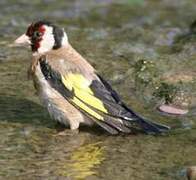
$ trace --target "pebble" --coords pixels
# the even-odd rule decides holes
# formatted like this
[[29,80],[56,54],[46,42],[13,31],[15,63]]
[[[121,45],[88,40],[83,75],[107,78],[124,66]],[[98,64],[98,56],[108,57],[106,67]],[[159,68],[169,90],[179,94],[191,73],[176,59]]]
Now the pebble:
[[188,113],[188,110],[186,109],[182,109],[175,107],[174,107],[170,105],[162,104],[164,105],[159,106],[158,109],[163,112],[170,114],[179,115],[183,115]]
[[187,170],[187,179],[190,180],[196,180],[196,166],[190,166],[192,167],[188,167]]

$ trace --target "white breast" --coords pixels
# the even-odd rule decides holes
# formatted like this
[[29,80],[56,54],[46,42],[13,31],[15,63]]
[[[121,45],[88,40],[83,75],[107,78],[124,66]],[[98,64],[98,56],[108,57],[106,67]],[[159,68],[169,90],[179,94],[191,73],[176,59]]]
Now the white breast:
[[45,78],[42,72],[39,63],[37,67],[36,66],[35,74],[37,78],[37,82],[40,90],[39,91],[39,96],[43,104],[48,110],[49,113],[51,117],[63,124],[68,125],[70,125],[71,129],[76,129],[78,128],[80,123],[84,123],[90,125],[92,125],[93,121],[92,122],[89,118],[85,118],[83,114],[77,109],[73,106],[60,94],[53,88],[52,88],[48,82]]
[[40,65],[39,65],[36,67],[35,74],[37,78],[37,82],[35,82],[39,84],[40,89],[38,93],[43,105],[46,107],[51,117],[56,120],[63,124],[67,125],[69,124],[67,120],[67,118],[63,110],[59,107],[57,103],[55,103],[55,99],[57,99],[62,98],[57,91],[52,88],[51,87],[45,78],[42,72],[41,73]]

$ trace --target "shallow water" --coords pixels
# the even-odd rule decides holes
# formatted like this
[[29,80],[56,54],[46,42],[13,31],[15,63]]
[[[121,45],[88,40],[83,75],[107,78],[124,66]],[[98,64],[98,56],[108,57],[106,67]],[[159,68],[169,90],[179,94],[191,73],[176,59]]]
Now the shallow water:
[[[121,179],[125,180],[138,179],[144,180],[149,179],[154,180],[185,179],[184,169],[189,166],[196,165],[195,147],[196,139],[196,93],[196,81],[195,77],[196,71],[196,53],[195,49],[196,35],[189,32],[189,26],[196,16],[196,5],[194,0],[164,0],[160,1],[128,0],[119,1],[109,0],[93,0],[57,1],[52,0],[30,1],[0,0],[0,15],[0,128],[0,179],[87,179],[91,180],[100,179]],[[66,136],[56,136],[56,124],[49,117],[46,111],[42,107],[36,95],[31,81],[27,80],[26,73],[29,63],[30,52],[28,49],[7,47],[16,37],[23,33],[30,22],[37,19],[45,19],[52,20],[64,27],[71,43],[113,86],[127,103],[136,111],[146,117],[155,121],[170,125],[175,128],[169,134],[161,136],[155,136],[139,134],[123,136],[110,136],[100,129],[81,128],[79,135],[71,135],[68,130]],[[174,85],[176,91],[169,91],[174,101],[178,101],[180,105],[189,109],[189,113],[183,117],[169,116],[159,112],[155,109],[164,99],[158,90],[163,82]]]

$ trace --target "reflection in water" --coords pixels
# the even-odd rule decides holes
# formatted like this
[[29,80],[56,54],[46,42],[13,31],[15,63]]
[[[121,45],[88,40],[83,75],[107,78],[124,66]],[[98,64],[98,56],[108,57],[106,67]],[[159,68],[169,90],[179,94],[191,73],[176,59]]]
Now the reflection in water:
[[72,177],[75,179],[83,179],[91,175],[97,174],[96,173],[95,167],[101,164],[104,159],[103,155],[104,153],[104,147],[103,147],[101,142],[96,142],[98,143],[88,144],[80,147],[71,154],[70,159],[65,165],[64,163],[64,172],[63,172],[60,174],[67,177]]

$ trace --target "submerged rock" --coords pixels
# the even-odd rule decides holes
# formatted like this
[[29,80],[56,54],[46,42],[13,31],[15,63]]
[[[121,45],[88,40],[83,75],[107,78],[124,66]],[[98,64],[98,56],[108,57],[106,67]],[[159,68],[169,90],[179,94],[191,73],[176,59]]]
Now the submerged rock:
[[178,28],[165,28],[167,29],[163,29],[159,30],[157,38],[155,42],[155,45],[162,46],[171,46],[175,40],[176,37],[182,33],[180,29]]

